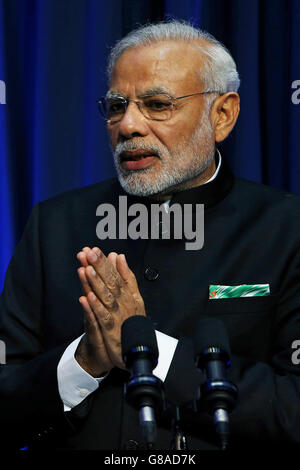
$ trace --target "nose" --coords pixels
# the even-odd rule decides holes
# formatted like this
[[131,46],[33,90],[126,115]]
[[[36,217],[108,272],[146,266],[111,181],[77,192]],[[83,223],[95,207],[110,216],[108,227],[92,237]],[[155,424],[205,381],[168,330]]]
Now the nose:
[[128,139],[139,136],[145,136],[149,133],[149,129],[146,118],[141,112],[137,104],[131,101],[129,103],[125,113],[123,117],[119,123],[119,136]]

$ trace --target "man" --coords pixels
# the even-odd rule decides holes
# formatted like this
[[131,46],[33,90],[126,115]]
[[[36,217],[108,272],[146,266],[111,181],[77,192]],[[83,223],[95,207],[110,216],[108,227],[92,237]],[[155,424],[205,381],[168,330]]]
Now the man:
[[[94,186],[70,192],[35,206],[22,239],[11,261],[1,299],[1,337],[7,344],[7,365],[2,366],[0,386],[2,426],[12,441],[29,446],[45,443],[60,448],[91,449],[142,449],[137,412],[126,403],[123,394],[124,383],[128,378],[121,352],[120,332],[123,322],[132,315],[148,315],[156,329],[160,356],[156,374],[164,382],[169,409],[158,418],[157,449],[169,449],[172,438],[173,405],[180,406],[181,425],[190,449],[215,449],[217,445],[212,417],[199,405],[197,412],[191,406],[197,390],[206,377],[195,369],[191,341],[201,317],[221,318],[228,332],[232,354],[231,379],[239,388],[238,405],[231,414],[232,446],[299,442],[299,370],[292,360],[292,343],[300,337],[299,321],[300,309],[299,197],[234,178],[224,159],[215,149],[215,143],[224,140],[234,127],[239,112],[238,77],[233,59],[225,48],[210,36],[182,23],[173,22],[147,26],[131,33],[116,45],[110,56],[108,93],[100,103],[107,125],[120,184],[114,179]],[[194,217],[199,203],[205,206],[204,247],[198,250],[186,250],[185,238],[155,239],[96,239],[96,208],[105,203],[118,207],[120,196],[127,195],[128,206],[138,202],[150,209],[154,203],[163,203],[166,211],[176,205],[192,204]],[[81,265],[76,278],[76,252]]]

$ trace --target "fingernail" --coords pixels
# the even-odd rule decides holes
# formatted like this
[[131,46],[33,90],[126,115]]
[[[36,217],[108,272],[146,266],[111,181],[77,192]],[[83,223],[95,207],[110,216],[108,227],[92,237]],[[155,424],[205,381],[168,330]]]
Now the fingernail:
[[94,293],[90,293],[89,296],[90,294],[90,299],[93,301],[97,300],[96,299],[96,297]]
[[120,255],[125,262],[126,266],[128,266],[126,258],[124,254],[122,254]]
[[96,276],[96,272],[93,267],[90,266],[89,269],[90,273],[94,276]]
[[92,252],[90,255],[90,259],[94,262],[96,262],[98,258],[99,257],[95,254],[97,253]]
[[100,257],[100,253],[101,253],[100,249],[98,247],[94,247],[93,250],[95,254],[96,252],[97,257]]

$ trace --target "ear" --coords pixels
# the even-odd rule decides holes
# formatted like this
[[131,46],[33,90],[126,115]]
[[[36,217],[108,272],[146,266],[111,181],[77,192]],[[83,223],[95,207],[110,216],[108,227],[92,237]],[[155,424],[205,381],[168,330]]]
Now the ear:
[[235,92],[229,92],[218,97],[214,102],[211,109],[211,114],[210,114],[212,126],[214,130],[215,134],[215,141],[220,142],[224,140],[229,134],[233,128],[236,122],[239,113],[240,107],[240,100],[239,95]]

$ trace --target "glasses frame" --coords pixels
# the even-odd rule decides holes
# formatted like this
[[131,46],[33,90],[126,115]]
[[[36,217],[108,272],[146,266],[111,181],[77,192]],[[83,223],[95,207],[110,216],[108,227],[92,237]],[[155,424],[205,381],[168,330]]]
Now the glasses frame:
[[[145,95],[144,98],[149,97],[154,97],[158,95],[163,95],[170,99],[172,105],[171,110],[171,114],[170,118],[164,119],[155,119],[151,118],[144,113],[142,107],[143,101],[139,100],[135,100],[126,98],[120,95],[115,95],[114,98],[122,100],[125,105],[125,109],[124,113],[121,118],[117,120],[112,122],[112,124],[116,123],[121,121],[126,112],[130,102],[134,102],[137,106],[139,110],[146,119],[157,121],[166,121],[171,119],[175,105],[172,101],[177,101],[182,99],[191,97],[199,95],[211,94],[215,93],[219,95],[223,95],[219,91],[213,90],[206,90],[208,91],[199,92],[178,97],[172,97],[165,93],[159,93],[152,95]],[[107,97],[102,97],[96,101],[98,106],[99,112],[106,122],[111,122],[111,119],[109,119],[104,115],[105,104],[104,104]]]

